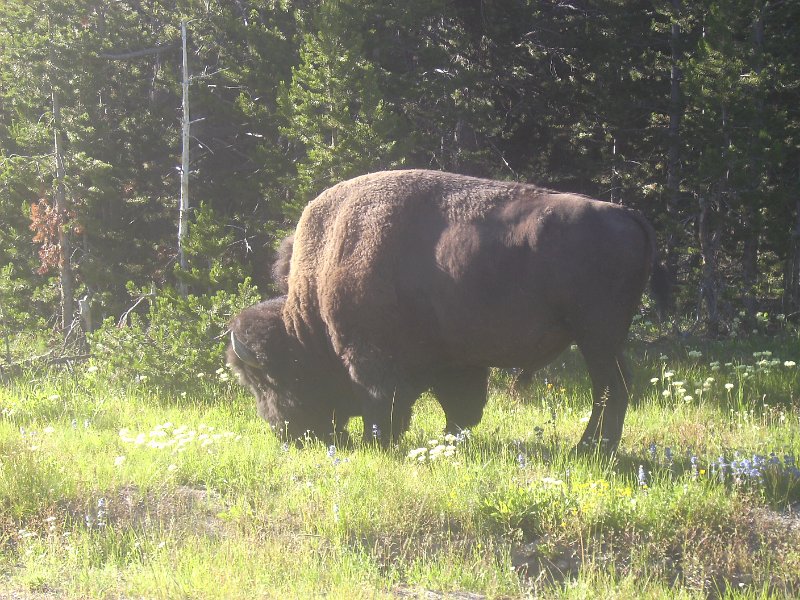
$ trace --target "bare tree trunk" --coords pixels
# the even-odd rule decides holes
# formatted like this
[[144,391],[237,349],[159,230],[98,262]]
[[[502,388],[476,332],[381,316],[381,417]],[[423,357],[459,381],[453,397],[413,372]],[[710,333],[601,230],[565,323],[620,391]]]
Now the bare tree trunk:
[[742,300],[748,324],[753,324],[758,307],[758,300],[756,294],[756,288],[758,280],[758,261],[759,235],[757,229],[757,220],[752,210],[745,207],[744,211],[746,220],[744,224],[746,235],[743,246],[742,263],[742,273],[743,281]]
[[[756,293],[756,289],[758,281],[758,260],[760,229],[758,216],[751,198],[747,198],[741,208],[741,226],[744,233],[744,239],[742,259],[742,301],[748,324],[753,324],[758,307],[758,299]],[[761,94],[757,92],[755,102],[756,108],[750,143],[749,167],[752,171],[752,175],[749,179],[754,182],[752,188],[754,193],[758,192],[758,182],[762,180],[764,162],[758,150],[759,144],[757,137],[762,128],[762,119],[764,108],[764,102]],[[754,70],[759,77],[763,70],[764,22],[763,16],[766,9],[766,2],[753,23],[753,42]]]
[[68,215],[65,186],[64,182],[65,174],[63,155],[63,145],[61,137],[61,111],[59,97],[55,87],[52,88],[52,96],[54,141],[55,183],[54,209],[59,224],[57,237],[59,248],[59,283],[61,299],[61,328],[64,335],[68,335],[72,322],[74,309],[73,288],[73,277],[72,273],[70,240],[66,228]]
[[[186,26],[186,20],[181,20],[182,48],[182,153],[180,177],[180,198],[178,240],[178,249],[179,263],[181,270],[186,270],[188,265],[185,250],[185,241],[188,234],[189,222],[189,192],[190,142],[189,86],[188,60],[186,42],[187,37]],[[187,292],[185,284],[180,283],[180,291],[184,296]]]
[[704,196],[700,201],[699,229],[698,233],[701,252],[703,260],[701,287],[701,296],[706,309],[706,323],[707,331],[710,336],[717,336],[720,332],[719,298],[718,263],[719,233],[718,226],[713,217],[714,209]]
[[617,165],[617,141],[615,136],[612,140],[612,165],[610,181],[610,202],[616,204],[621,204],[621,182]]
[[678,204],[680,189],[680,150],[681,146],[680,127],[683,115],[683,109],[681,101],[681,89],[680,85],[682,77],[679,65],[681,55],[680,48],[681,29],[678,20],[681,10],[681,0],[672,0],[673,14],[670,43],[671,55],[671,75],[669,129],[667,167],[667,195],[666,210],[668,217],[668,232],[667,236],[665,258],[670,284],[675,285],[677,278],[677,233]]
[[786,264],[784,271],[784,285],[783,308],[786,315],[800,312],[800,196],[795,200],[795,220],[794,227],[790,234],[790,245],[787,253]]

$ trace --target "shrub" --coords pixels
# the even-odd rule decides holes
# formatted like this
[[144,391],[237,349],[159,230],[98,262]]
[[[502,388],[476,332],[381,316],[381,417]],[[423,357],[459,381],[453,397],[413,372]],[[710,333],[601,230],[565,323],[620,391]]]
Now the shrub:
[[213,377],[224,364],[224,354],[227,343],[226,330],[231,317],[245,307],[259,301],[260,297],[248,278],[234,292],[221,291],[205,296],[190,295],[183,297],[169,287],[149,297],[149,308],[144,316],[131,311],[128,323],[117,324],[113,319],[108,319],[90,337],[91,356],[89,370],[92,375],[117,384],[146,381],[163,389],[185,391],[195,387],[209,377]]

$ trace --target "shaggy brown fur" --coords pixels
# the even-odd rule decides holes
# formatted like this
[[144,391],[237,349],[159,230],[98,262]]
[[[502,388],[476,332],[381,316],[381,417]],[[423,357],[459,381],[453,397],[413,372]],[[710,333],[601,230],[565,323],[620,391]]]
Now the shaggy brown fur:
[[278,248],[276,258],[272,268],[272,280],[277,290],[283,295],[288,294],[288,278],[289,274],[291,257],[293,252],[294,234],[290,234],[282,240]]
[[307,206],[296,229],[291,260],[286,296],[246,309],[233,320],[229,361],[257,397],[261,413],[274,426],[296,436],[308,430],[323,436],[356,415],[364,416],[366,437],[376,427],[386,443],[407,429],[413,403],[422,391],[432,388],[444,410],[449,430],[477,425],[485,406],[488,366],[541,368],[575,341],[585,358],[594,389],[594,408],[582,441],[615,447],[620,439],[628,398],[620,366],[622,347],[655,260],[654,234],[649,224],[635,211],[573,194],[562,194],[523,184],[485,180],[434,171],[390,171],[355,178],[328,189]]

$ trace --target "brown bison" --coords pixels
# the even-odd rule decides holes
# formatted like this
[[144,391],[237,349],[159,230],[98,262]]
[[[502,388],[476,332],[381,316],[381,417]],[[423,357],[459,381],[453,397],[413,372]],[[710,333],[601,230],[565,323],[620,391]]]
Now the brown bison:
[[[325,191],[304,209],[292,241],[284,243],[280,256],[290,260],[285,296],[265,301],[243,311],[232,320],[228,363],[256,396],[259,413],[275,428],[296,437],[310,432],[320,437],[341,430],[351,416],[363,415],[365,438],[377,433],[385,444],[407,430],[413,403],[423,391],[432,390],[443,408],[449,432],[479,423],[487,398],[487,379],[489,366],[539,368],[547,364],[574,341],[582,351],[593,385],[594,405],[582,442],[615,448],[620,440],[628,399],[620,355],[651,270],[663,271],[657,263],[653,229],[638,212],[575,194],[559,193],[525,184],[487,180],[434,171],[410,170],[381,172],[348,180]],[[662,297],[665,289],[654,276],[654,290]],[[287,272],[279,262],[275,275]]]

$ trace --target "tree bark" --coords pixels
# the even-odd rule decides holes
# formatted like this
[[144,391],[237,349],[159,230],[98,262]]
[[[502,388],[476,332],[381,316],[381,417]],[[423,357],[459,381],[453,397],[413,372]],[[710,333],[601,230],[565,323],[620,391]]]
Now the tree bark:
[[[186,42],[187,35],[186,28],[186,22],[184,19],[181,23],[182,47],[182,153],[180,177],[180,199],[178,237],[178,252],[180,269],[186,271],[188,264],[184,248],[189,226],[189,179],[190,157],[190,125],[189,102],[189,83],[188,62]],[[180,283],[180,291],[184,296],[187,292],[185,284]]]
[[784,283],[783,310],[786,315],[797,314],[800,310],[800,196],[795,201],[794,229],[790,232],[790,245],[787,253],[786,264],[784,271]]
[[707,333],[713,337],[720,334],[718,264],[719,233],[713,216],[714,210],[707,199],[703,197],[700,201],[700,209],[698,235],[703,262],[701,286],[701,295],[706,311],[706,323]]
[[745,207],[744,211],[746,220],[743,224],[747,235],[744,240],[742,258],[742,277],[743,281],[742,300],[748,325],[754,323],[756,313],[758,309],[758,299],[756,293],[756,288],[758,281],[758,261],[759,235],[757,229],[757,220],[752,210]]
[[[742,259],[742,301],[748,325],[754,324],[758,305],[756,290],[758,279],[758,260],[760,229],[759,219],[752,198],[746,198],[741,207],[741,225],[744,236]],[[752,191],[758,193],[758,183],[762,178],[764,161],[759,151],[758,133],[762,130],[764,103],[762,94],[757,92],[755,102],[755,112],[750,144],[749,168],[753,171],[749,179],[753,182]],[[766,5],[764,3],[753,24],[753,43],[754,71],[760,77],[763,70],[764,20],[763,16]]]
[[681,30],[678,20],[681,10],[681,0],[672,0],[673,14],[670,42],[671,58],[669,132],[668,138],[666,211],[668,216],[668,230],[666,242],[665,261],[670,283],[673,287],[677,281],[677,258],[678,204],[680,189],[680,152],[681,144],[680,127],[683,115],[683,108],[681,100],[681,83],[682,75],[679,65],[681,55],[680,46]]
[[58,93],[53,86],[52,96],[54,143],[55,182],[54,209],[57,216],[58,228],[57,238],[59,247],[59,282],[61,301],[61,328],[64,335],[68,335],[72,323],[74,308],[70,239],[66,228],[68,217],[66,194],[64,181],[65,173],[63,154],[63,144],[61,136],[61,109]]

